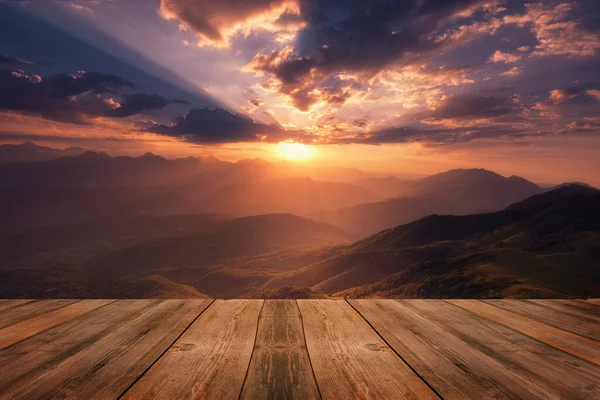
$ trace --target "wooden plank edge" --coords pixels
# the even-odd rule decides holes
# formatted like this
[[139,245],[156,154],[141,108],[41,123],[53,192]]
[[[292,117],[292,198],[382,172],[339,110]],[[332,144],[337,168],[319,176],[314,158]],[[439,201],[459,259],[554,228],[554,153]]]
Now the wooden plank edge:
[[308,350],[308,346],[306,340],[306,333],[305,329],[304,320],[297,299],[295,299],[294,302],[297,308],[299,313],[302,330],[304,344],[308,358],[310,369],[311,367],[312,376],[316,386],[319,395],[319,399],[323,399],[322,393],[317,380],[316,375],[314,371],[312,360],[310,353]]
[[247,366],[243,381],[238,394],[238,399],[240,399],[242,395],[244,387],[248,378],[249,373],[251,364],[252,364],[252,360],[255,354],[260,324],[261,320],[261,316],[264,309],[265,299],[263,299],[262,302],[260,311],[257,319],[256,328],[252,350],[248,362],[248,366]]
[[[460,302],[470,301],[479,303],[505,313],[514,315],[515,317],[528,320],[534,325],[540,325],[545,327],[544,333],[551,333],[580,342],[587,342],[595,346],[598,342],[594,340],[556,327],[526,316],[510,311],[504,309],[489,303],[476,299],[444,299],[444,301],[457,307],[472,313],[478,317],[503,326],[521,334],[525,335],[533,339],[585,361],[600,366],[600,359],[597,351],[595,356],[583,351],[581,351],[567,343],[566,345],[559,343],[553,340],[549,340],[547,336],[541,337],[538,335],[533,335],[515,325],[496,320],[487,315],[482,314],[466,306],[461,305]],[[582,343],[575,343],[576,345]]]
[[[425,380],[423,376],[416,371],[405,359],[402,355],[398,353],[394,347],[384,338],[370,322],[348,299],[344,299],[350,306],[369,326],[379,337],[393,352],[430,390],[441,400],[443,399],[440,393],[431,385]],[[357,298],[352,300],[357,301]]]
[[151,363],[148,366],[137,378],[133,380],[129,386],[116,398],[121,399],[154,365],[163,357],[166,353],[183,335],[198,318],[215,302],[215,299],[205,299],[205,302],[209,302],[187,326],[173,341],[170,345],[166,346],[163,352]]
[[[81,318],[88,313],[97,309],[104,307],[117,301],[113,299],[78,299],[73,302],[57,308],[42,314],[32,316],[28,318],[11,325],[4,327],[0,329],[0,350],[11,346],[21,341],[40,334],[63,323]],[[45,328],[38,330],[34,330],[31,334],[19,336],[15,339],[2,339],[1,335],[17,326],[26,324],[36,320],[42,320],[50,314],[53,315],[81,304],[90,301],[100,303],[105,303],[97,306],[88,306],[87,309],[82,312],[62,320],[49,322]]]

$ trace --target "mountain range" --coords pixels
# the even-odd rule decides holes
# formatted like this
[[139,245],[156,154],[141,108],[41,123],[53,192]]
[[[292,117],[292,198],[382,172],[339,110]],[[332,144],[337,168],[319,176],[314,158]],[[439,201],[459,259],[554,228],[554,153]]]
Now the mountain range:
[[[271,163],[261,160],[244,160],[234,163],[221,161],[212,157],[197,158],[193,157],[170,160],[151,153],[138,157],[121,156],[113,157],[105,153],[88,151],[76,156],[63,156],[50,160],[0,165],[0,189],[3,193],[0,203],[0,217],[4,222],[0,228],[0,237],[26,231],[31,228],[84,221],[88,219],[142,215],[162,216],[192,214],[220,213],[238,217],[274,213],[290,213],[335,225],[357,236],[364,236],[435,213],[458,215],[497,210],[541,191],[537,185],[519,177],[506,178],[492,172],[478,169],[454,170],[420,179],[407,179],[370,177],[352,181],[327,181],[320,178],[337,176],[346,170],[334,169],[328,173],[311,168],[303,170],[285,163]],[[350,176],[361,176],[360,171],[350,170]],[[310,172],[315,176],[301,175]],[[389,188],[387,194],[381,187]]]
[[573,297],[600,296],[600,271],[597,267],[600,251],[600,190],[578,185],[568,185],[533,196],[497,212],[463,216],[433,215],[376,234],[361,240],[331,225],[288,214],[276,214],[237,218],[215,214],[192,216],[135,217],[91,220],[69,225],[38,228],[0,240],[0,297],[212,297],[223,298],[246,297],[416,297],[420,298]]
[[0,165],[26,162],[43,161],[56,159],[63,156],[75,156],[83,154],[86,150],[86,149],[78,147],[71,147],[64,149],[59,149],[42,146],[37,145],[31,142],[26,142],[21,144],[6,144],[0,145]]
[[392,198],[383,201],[363,204],[339,209],[324,217],[325,220],[352,232],[368,235],[432,214],[444,214],[463,215],[500,210],[513,203],[524,199],[542,191],[536,184],[518,176],[504,177],[491,171],[480,169],[456,169],[419,179],[409,180],[401,180],[394,178],[363,180],[361,184],[376,191],[378,186],[385,186],[394,191],[386,193]]
[[[329,172],[257,160],[244,160],[234,163],[207,157],[170,160],[151,153],[138,157],[114,157],[102,152],[85,151],[76,155],[54,154],[53,159],[0,164],[0,297],[212,297],[291,298],[306,297],[577,297],[600,296],[600,273],[596,265],[600,257],[600,191],[584,184],[564,184],[545,190],[521,177],[505,177],[484,169],[457,169],[418,179],[371,176],[352,169],[345,181],[317,179],[343,173],[342,168]],[[3,151],[39,150],[31,144],[7,148]],[[301,173],[310,171],[314,177]]]

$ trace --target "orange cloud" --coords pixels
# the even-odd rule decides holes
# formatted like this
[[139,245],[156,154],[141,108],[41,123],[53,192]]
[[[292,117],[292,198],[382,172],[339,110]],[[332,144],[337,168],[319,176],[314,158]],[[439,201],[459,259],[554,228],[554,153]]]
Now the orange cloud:
[[518,67],[514,67],[510,69],[501,73],[500,72],[500,76],[517,76],[521,74],[521,69]]
[[198,46],[228,47],[230,37],[238,32],[242,32],[246,35],[255,30],[260,29],[275,32],[279,32],[283,35],[292,33],[301,28],[304,24],[300,16],[300,11],[297,2],[292,0],[266,0],[244,1],[229,0],[209,1],[179,0],[161,0],[159,12],[164,19],[179,21],[181,29],[194,31],[199,38]]
[[530,26],[539,43],[535,48],[532,55],[539,56],[559,55],[578,56],[593,56],[600,47],[600,35],[583,29],[577,20],[568,20],[569,14],[576,5],[569,3],[545,2],[525,4],[526,10],[525,14],[518,16],[507,16],[503,18],[503,22],[520,26]]
[[515,54],[505,53],[499,50],[496,50],[490,58],[490,61],[494,63],[514,63],[520,60],[521,56],[517,54]]

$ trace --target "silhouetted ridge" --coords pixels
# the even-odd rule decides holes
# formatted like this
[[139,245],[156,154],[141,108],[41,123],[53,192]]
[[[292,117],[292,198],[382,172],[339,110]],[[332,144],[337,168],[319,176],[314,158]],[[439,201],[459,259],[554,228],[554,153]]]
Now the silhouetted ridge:
[[167,159],[161,156],[155,154],[151,152],[148,152],[139,157],[139,158],[143,160],[163,161],[167,161]]
[[[441,214],[464,215],[502,210],[512,204],[542,191],[537,185],[521,177],[513,176],[506,178],[494,172],[483,169],[454,169],[445,172],[414,180],[406,180],[390,179],[396,192],[395,198],[379,202],[364,204],[343,209],[331,215],[328,221],[346,230],[367,235],[432,214]],[[379,189],[388,182],[380,178],[361,182],[364,186]]]
[[567,206],[573,203],[578,203],[586,199],[593,199],[600,196],[600,190],[599,190],[585,184],[573,183],[572,184],[560,185],[553,189],[537,195],[535,195],[522,201],[509,206],[506,210],[511,211],[526,211],[541,207],[551,206],[555,203],[561,203]]

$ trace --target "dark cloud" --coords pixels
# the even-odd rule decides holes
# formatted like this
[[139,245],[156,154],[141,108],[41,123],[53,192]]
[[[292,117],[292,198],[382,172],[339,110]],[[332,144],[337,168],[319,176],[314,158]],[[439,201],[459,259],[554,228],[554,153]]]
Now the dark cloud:
[[46,90],[51,98],[66,98],[70,96],[76,96],[85,93],[99,94],[114,93],[114,90],[125,87],[131,88],[135,88],[134,84],[124,80],[117,75],[94,72],[88,72],[80,71],[76,74],[70,75],[62,73],[43,78],[40,83]]
[[59,74],[45,78],[35,75],[28,75],[21,71],[0,71],[0,109],[4,110],[28,113],[41,116],[48,119],[64,122],[85,123],[85,116],[99,116],[113,108],[103,95],[123,86],[134,86],[114,76],[95,73],[91,74],[80,72],[74,75]]
[[243,24],[258,15],[264,14],[282,8],[280,14],[274,17],[273,23],[283,26],[298,23],[298,15],[282,6],[289,1],[283,0],[256,0],[248,1],[230,0],[208,1],[184,0],[161,0],[160,10],[163,17],[169,19],[175,18],[187,27],[191,28],[204,40],[215,43],[223,44],[227,42],[226,34],[229,29]]
[[268,141],[272,142],[283,140],[288,134],[281,126],[264,124],[242,115],[235,114],[225,109],[218,108],[214,109],[204,108],[190,110],[187,114],[173,119],[171,125],[155,124],[148,128],[149,132],[182,138],[188,142],[211,144],[241,142]]
[[493,118],[502,116],[519,111],[519,106],[510,99],[500,97],[473,95],[468,95],[454,95],[448,97],[439,105],[433,110],[424,115],[425,118],[438,119],[473,118]]
[[145,94],[133,94],[123,96],[123,100],[118,107],[107,112],[106,115],[110,117],[125,117],[134,115],[149,111],[154,111],[162,109],[171,102],[162,96]]
[[334,138],[328,141],[332,143],[346,144],[350,143],[376,145],[400,143],[419,143],[435,145],[445,145],[470,142],[479,139],[490,139],[504,137],[519,138],[528,136],[526,132],[521,129],[503,126],[478,126],[480,127],[462,128],[441,127],[433,128],[399,127],[388,128],[366,133],[359,134],[351,137]]
[[249,65],[248,69],[272,75],[274,81],[268,83],[271,87],[290,96],[297,107],[303,111],[318,100],[311,98],[312,92],[326,80],[337,74],[349,71],[364,74],[373,74],[404,58],[415,60],[415,55],[423,54],[460,40],[441,36],[439,30],[457,13],[485,0],[432,0],[428,1],[380,0],[366,3],[361,0],[325,0],[319,1],[301,0],[301,17],[307,22],[306,27],[300,30],[296,46],[290,46],[267,55],[258,53]]
[[367,126],[368,125],[368,121],[367,120],[363,118],[359,118],[352,121],[352,125],[358,127],[363,128]]
[[266,103],[263,100],[259,99],[254,99],[249,101],[249,103],[255,107],[258,108],[264,105]]
[[88,118],[104,116],[113,117],[125,117],[149,111],[155,111],[161,109],[171,102],[161,96],[145,94],[135,94],[123,95],[118,91],[122,89],[134,89],[135,85],[115,75],[80,71],[74,75],[60,74],[44,77],[37,75],[28,75],[22,71],[12,71],[0,70],[0,110],[21,112],[40,116],[44,118],[61,122],[67,122],[85,124]]
[[253,99],[248,101],[246,106],[245,108],[248,113],[251,113],[262,107],[265,103],[263,100],[259,99]]
[[9,64],[25,66],[26,65],[33,66],[37,65],[35,63],[25,60],[13,57],[8,56],[0,53],[0,64]]

